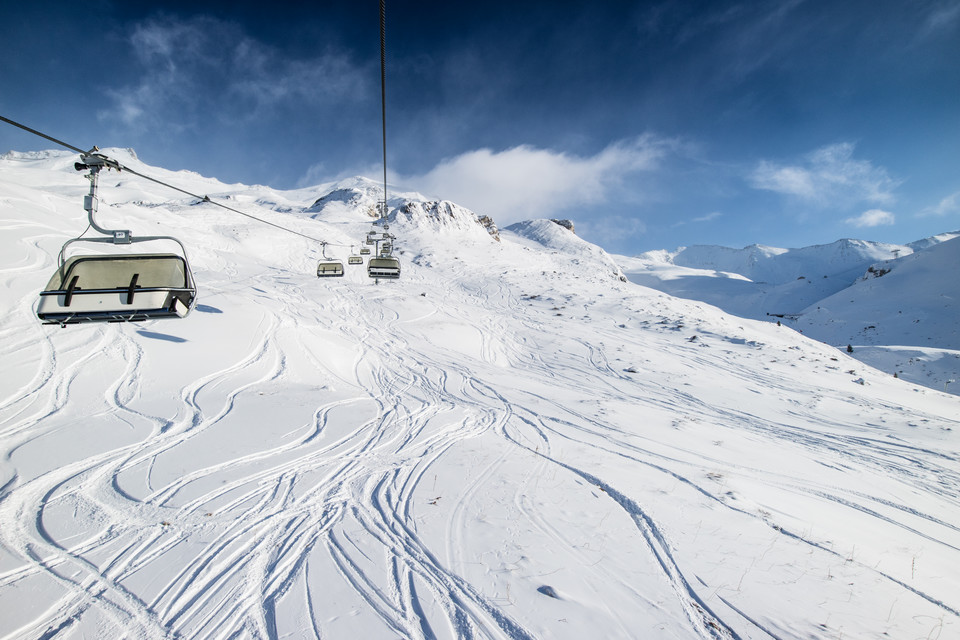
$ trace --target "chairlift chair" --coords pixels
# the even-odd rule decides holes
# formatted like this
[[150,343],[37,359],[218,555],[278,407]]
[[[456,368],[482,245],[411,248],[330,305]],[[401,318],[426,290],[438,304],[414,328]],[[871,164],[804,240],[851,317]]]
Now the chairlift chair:
[[352,255],[348,257],[348,265],[359,265],[363,264],[363,260],[362,256],[358,255]]
[[319,261],[317,269],[317,277],[340,277],[344,275],[344,268],[342,262],[333,260],[327,261]]
[[399,260],[394,257],[380,255],[380,257],[371,258],[368,263],[368,276],[372,278],[395,279],[399,278],[401,269]]
[[323,258],[318,262],[317,271],[317,277],[342,277],[344,274],[344,267],[341,261],[327,258],[325,255],[326,242],[322,244]]
[[37,314],[44,324],[76,324],[86,322],[130,322],[164,318],[181,318],[186,316],[194,306],[196,288],[185,256],[171,253],[140,254],[77,255],[63,261],[41,294]]
[[367,247],[361,247],[360,252],[359,252],[361,256],[365,255],[369,255],[371,254],[371,250]]
[[[83,162],[74,164],[77,170],[90,169],[91,190],[84,200],[91,228],[109,237],[75,238],[67,241],[60,250],[57,269],[40,295],[37,311],[38,318],[45,324],[62,325],[95,322],[133,322],[153,319],[186,317],[196,303],[196,288],[183,243],[170,236],[148,236],[133,238],[128,230],[105,230],[96,224],[98,173],[103,167],[120,169],[119,164],[103,155],[91,153],[81,155]],[[180,253],[143,253],[115,251],[104,254],[84,254],[67,257],[67,249],[76,242],[122,245],[152,241],[171,241],[179,245]]]

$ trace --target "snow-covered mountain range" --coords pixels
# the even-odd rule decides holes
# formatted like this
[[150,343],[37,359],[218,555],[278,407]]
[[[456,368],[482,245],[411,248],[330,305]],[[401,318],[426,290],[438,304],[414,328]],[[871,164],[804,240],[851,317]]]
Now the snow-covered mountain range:
[[[0,638],[258,638],[947,638],[960,631],[960,399],[857,361],[869,340],[857,340],[852,354],[811,337],[813,325],[860,331],[841,304],[879,308],[875,342],[948,335],[933,314],[953,290],[931,302],[919,286],[954,264],[956,239],[918,244],[891,261],[884,248],[850,241],[830,251],[838,259],[831,272],[759,266],[790,253],[757,248],[750,277],[730,270],[751,261],[717,250],[715,266],[678,266],[679,256],[613,257],[552,220],[533,220],[497,230],[495,222],[452,203],[390,188],[388,220],[404,273],[398,281],[373,281],[362,266],[348,266],[343,278],[315,278],[320,255],[347,259],[372,227],[381,186],[361,178],[287,192],[146,166],[128,151],[105,151],[136,170],[259,217],[274,227],[126,173],[102,172],[99,223],[143,235],[174,234],[185,244],[197,283],[199,302],[187,318],[131,324],[43,326],[35,316],[39,292],[55,269],[61,245],[88,226],[81,202],[89,187],[68,152],[9,153],[1,157],[0,357]],[[729,288],[708,303],[669,295],[646,285]],[[738,295],[785,317],[740,317],[717,307]],[[912,319],[915,307],[926,311],[926,320],[896,324],[890,312]]]
[[875,367],[924,385],[960,392],[960,280],[953,276],[960,267],[960,230],[902,245],[896,245],[847,239],[824,245],[791,250],[754,245],[739,250],[715,246],[694,246],[673,252],[657,251],[620,259],[630,280],[679,297],[704,301],[741,317],[781,321],[814,338],[839,347],[850,345],[855,357]]

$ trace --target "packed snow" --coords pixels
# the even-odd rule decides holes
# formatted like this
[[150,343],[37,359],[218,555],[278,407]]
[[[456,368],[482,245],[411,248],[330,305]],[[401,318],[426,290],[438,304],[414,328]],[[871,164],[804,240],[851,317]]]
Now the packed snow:
[[[2,391],[0,417],[0,638],[24,638],[947,638],[960,636],[960,399],[891,375],[784,323],[736,317],[710,304],[674,297],[637,284],[638,263],[612,256],[549,220],[530,221],[503,229],[454,203],[391,190],[389,223],[404,270],[401,280],[377,283],[354,265],[339,279],[316,279],[317,243],[124,173],[101,173],[100,225],[145,235],[174,234],[186,244],[198,287],[198,305],[186,319],[65,327],[41,325],[35,316],[38,294],[56,267],[60,246],[88,226],[81,202],[89,187],[70,153],[10,153],[0,158]],[[124,149],[106,152],[132,168],[329,244],[326,252],[345,260],[371,228],[379,187],[363,178],[294,191],[233,184],[145,165]]]

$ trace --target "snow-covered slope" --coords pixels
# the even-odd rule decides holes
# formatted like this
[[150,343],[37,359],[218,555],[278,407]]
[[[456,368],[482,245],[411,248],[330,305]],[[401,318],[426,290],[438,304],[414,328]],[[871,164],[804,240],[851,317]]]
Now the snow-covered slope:
[[[87,226],[81,203],[88,186],[67,154],[10,154],[0,159],[2,366],[0,397],[0,637],[7,638],[472,638],[945,638],[960,634],[960,412],[957,398],[896,379],[784,326],[732,317],[715,308],[621,281],[607,254],[547,220],[506,229],[498,243],[483,226],[436,225],[425,198],[408,220],[390,200],[402,279],[375,284],[356,266],[341,279],[316,279],[317,243],[122,174],[102,175],[101,223],[145,233],[174,233],[186,243],[199,287],[199,305],[188,318],[131,325],[41,327],[33,312],[63,241]],[[345,255],[370,227],[369,211],[338,196],[314,205],[343,184],[283,192],[137,165],[138,169],[307,235],[345,246],[327,249]]]
[[[941,389],[960,378],[960,332],[956,318],[960,316],[960,281],[950,276],[960,263],[960,234],[955,231],[905,245],[890,245],[847,239],[832,244],[788,250],[754,246],[739,250],[716,247],[695,247],[672,253],[663,251],[649,252],[633,258],[617,256],[630,280],[680,297],[707,302],[738,316],[784,322],[812,337],[836,346],[855,345],[854,355],[865,362],[919,383]],[[951,389],[960,394],[960,384]]]
[[626,278],[614,259],[599,247],[583,240],[562,223],[568,221],[556,221],[542,219],[516,223],[505,228],[513,235],[517,241],[528,247],[531,240],[537,248],[549,249],[552,255],[561,255],[560,262],[573,267],[572,276],[577,279],[582,277],[591,279],[612,277],[622,282],[626,282]]
[[849,287],[817,302],[815,306],[804,311],[797,321],[797,326],[808,331],[816,330],[820,338],[833,343],[847,341],[865,345],[894,344],[960,350],[960,278],[956,277],[960,263],[960,238],[955,238],[897,260],[890,260],[873,265]]

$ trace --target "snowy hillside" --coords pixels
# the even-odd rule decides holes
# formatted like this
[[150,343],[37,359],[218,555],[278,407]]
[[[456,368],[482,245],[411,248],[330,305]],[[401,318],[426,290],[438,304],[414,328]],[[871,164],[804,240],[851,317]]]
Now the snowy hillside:
[[[198,307],[185,319],[120,325],[40,326],[35,314],[39,292],[53,271],[62,242],[87,228],[81,202],[89,186],[66,152],[0,157],[0,208],[3,220],[0,415],[0,637],[5,638],[879,638],[943,638],[960,636],[960,400],[875,370],[786,326],[744,319],[621,280],[612,257],[549,220],[521,223],[492,235],[481,215],[435,200],[391,193],[391,227],[404,276],[377,284],[351,265],[342,279],[317,279],[317,243],[125,174],[102,174],[100,223],[144,234],[171,233],[186,243],[198,285]],[[284,192],[148,167],[120,150],[108,150],[135,169],[337,246],[327,249],[343,259],[372,226],[364,180]]]
[[960,394],[960,384],[949,385],[960,380],[960,280],[952,276],[960,262],[960,233],[955,231],[905,245],[891,245],[855,240],[843,240],[827,245],[788,250],[754,246],[738,250],[721,247],[693,247],[675,252],[649,252],[633,258],[616,257],[631,281],[680,297],[707,302],[737,316],[781,322],[834,346],[854,345],[854,358],[917,383]]

